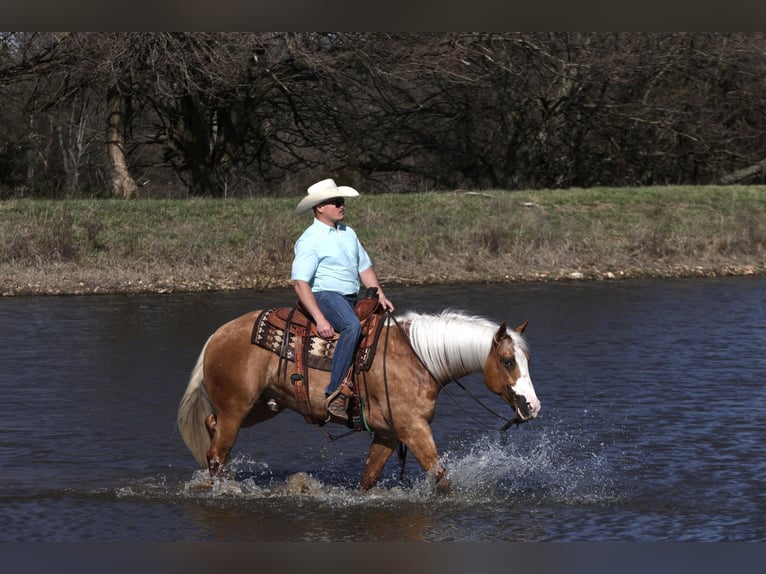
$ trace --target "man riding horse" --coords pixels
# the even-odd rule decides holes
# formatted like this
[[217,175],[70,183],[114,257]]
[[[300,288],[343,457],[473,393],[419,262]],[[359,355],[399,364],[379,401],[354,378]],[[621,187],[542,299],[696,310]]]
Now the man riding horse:
[[355,189],[347,186],[337,186],[333,179],[325,179],[311,186],[295,210],[296,215],[313,209],[314,221],[295,242],[291,278],[301,304],[314,320],[320,336],[330,339],[338,332],[339,336],[334,352],[330,380],[325,389],[325,404],[328,414],[347,420],[347,400],[353,392],[348,377],[361,331],[361,326],[354,309],[360,287],[360,279],[366,288],[377,288],[379,303],[384,310],[393,311],[394,307],[384,294],[369,256],[352,228],[342,222],[345,216],[345,198],[360,195]]
[[[207,339],[198,357],[178,408],[177,423],[184,441],[198,462],[216,479],[220,475],[241,428],[256,425],[286,411],[298,412],[313,423],[333,422],[346,425],[358,415],[372,435],[359,487],[366,492],[376,483],[389,457],[403,446],[409,449],[439,491],[450,488],[446,469],[438,453],[431,427],[439,393],[446,385],[472,373],[482,373],[486,387],[510,406],[514,416],[504,427],[535,418],[541,409],[529,372],[529,350],[522,336],[527,322],[512,330],[483,318],[447,311],[437,315],[411,313],[362,327],[353,306],[361,283],[379,294],[369,300],[387,312],[394,308],[382,291],[370,259],[352,229],[342,223],[345,213],[345,198],[358,196],[358,191],[326,179],[311,186],[295,212],[315,211],[314,222],[296,242],[292,278],[303,310],[314,318],[319,336],[331,340],[340,331],[329,372],[312,361],[319,355],[307,352],[304,323],[291,339],[290,324],[296,324],[292,308],[256,309],[224,323]],[[360,333],[379,335],[380,350],[374,353],[374,341],[360,381],[356,379],[357,400],[345,402],[355,391],[343,382],[352,369]],[[281,319],[281,335],[268,331],[260,344],[262,319],[288,311]],[[285,377],[291,340],[296,372],[290,377]],[[348,405],[354,408],[354,416],[348,417]],[[308,385],[309,378],[318,384]]]

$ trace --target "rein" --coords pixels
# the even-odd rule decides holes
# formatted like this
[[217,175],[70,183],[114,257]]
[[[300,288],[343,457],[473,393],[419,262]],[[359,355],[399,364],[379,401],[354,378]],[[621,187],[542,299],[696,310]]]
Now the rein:
[[[390,331],[390,325],[386,324],[386,336],[384,341],[383,364],[383,376],[386,399],[392,431],[395,436],[393,416],[390,399],[387,372],[387,355]],[[407,483],[405,472],[406,459],[407,453],[407,446],[399,442],[397,449],[397,453],[400,465],[400,482]],[[390,311],[386,309],[385,314],[386,319],[392,319],[409,345],[416,357],[417,355],[412,348],[408,337],[401,326],[393,315],[391,315]]]
[[[384,340],[383,357],[383,377],[386,400],[392,433],[394,428],[387,373],[387,354],[389,341],[390,325],[386,324],[386,335]],[[409,343],[409,339],[401,326],[391,314],[389,310],[384,310],[384,319],[392,319],[397,326],[407,342]],[[322,429],[331,442],[350,435],[357,431],[353,430],[338,435],[334,435]],[[403,450],[400,444],[399,454],[402,476],[404,473],[404,460],[406,456],[406,450]],[[361,405],[361,415],[363,418],[365,427],[368,431],[372,432],[367,425],[364,413],[365,404]],[[410,345],[411,349],[417,358],[417,355]],[[366,379],[364,386],[366,390]]]
[[[500,419],[507,421],[501,428],[497,429],[502,433],[506,432],[511,426],[518,426],[526,421],[516,416],[512,419],[507,419],[484,403],[477,397],[470,392],[465,386],[455,379],[450,382],[456,383],[466,394],[478,404],[490,413]],[[447,393],[449,397],[452,398],[448,391]]]
[[[389,389],[387,373],[387,357],[390,329],[390,325],[386,323],[386,335],[384,340],[383,359],[383,379],[391,430],[395,435],[392,410]],[[406,482],[405,471],[407,449],[406,445],[399,443],[397,451],[400,465],[400,481]],[[357,432],[353,429],[339,435],[334,435],[323,429],[322,430],[331,442],[333,442]],[[397,326],[409,345],[409,339],[401,326],[387,309],[384,313],[384,317],[392,319]],[[365,405],[361,405],[361,417],[365,418],[364,411]],[[417,358],[417,353],[415,353],[410,344],[413,353]],[[365,420],[365,427],[370,430],[367,425]],[[366,390],[366,380],[364,385]]]

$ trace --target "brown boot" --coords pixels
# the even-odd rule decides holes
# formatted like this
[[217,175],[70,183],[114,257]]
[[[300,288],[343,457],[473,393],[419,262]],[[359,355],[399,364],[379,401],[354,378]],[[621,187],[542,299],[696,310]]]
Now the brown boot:
[[347,400],[345,396],[339,393],[333,397],[328,398],[326,404],[326,408],[329,415],[345,420],[348,420],[347,407]]
[[335,392],[333,393],[326,399],[325,406],[328,413],[333,416],[348,421],[348,399],[353,393],[350,383],[348,381],[344,380]]

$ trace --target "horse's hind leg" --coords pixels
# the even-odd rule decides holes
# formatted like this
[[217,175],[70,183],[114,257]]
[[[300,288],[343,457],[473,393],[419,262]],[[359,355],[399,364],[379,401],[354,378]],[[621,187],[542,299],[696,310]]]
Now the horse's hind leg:
[[367,491],[375,484],[386,463],[398,444],[398,440],[392,436],[381,436],[380,433],[375,433],[373,441],[368,451],[365,466],[362,474],[362,478],[360,487],[362,491]]
[[211,438],[211,443],[207,453],[208,468],[211,476],[215,477],[219,476],[237,436],[240,426],[241,421],[235,418],[222,416],[215,417],[211,414],[205,421],[208,432]]
[[217,417],[213,414],[209,414],[205,419],[205,425],[211,441],[213,440],[217,423]]

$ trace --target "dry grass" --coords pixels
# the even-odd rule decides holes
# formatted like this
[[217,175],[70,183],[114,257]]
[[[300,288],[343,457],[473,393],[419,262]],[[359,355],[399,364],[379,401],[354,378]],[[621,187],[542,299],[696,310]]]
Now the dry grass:
[[[373,257],[382,280],[389,284],[514,281],[694,275],[763,274],[766,248],[766,187],[668,187],[656,188],[518,191],[453,192],[368,196],[349,202],[348,221],[357,231]],[[294,200],[266,198],[245,200],[177,200],[137,201],[88,200],[52,201],[11,200],[0,202],[0,291],[5,295],[41,293],[157,292],[268,288],[288,285],[293,242],[311,219],[292,215]]]

